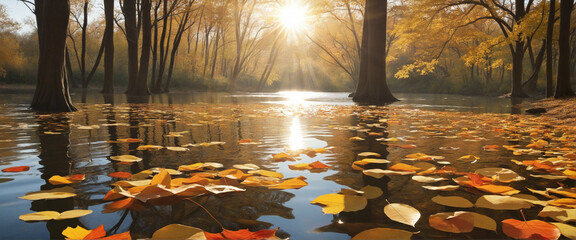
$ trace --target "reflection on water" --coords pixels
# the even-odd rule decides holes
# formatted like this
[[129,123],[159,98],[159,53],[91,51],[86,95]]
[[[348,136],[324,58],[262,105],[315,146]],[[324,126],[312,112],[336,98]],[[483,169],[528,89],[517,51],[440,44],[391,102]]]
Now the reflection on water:
[[[421,232],[421,238],[447,238],[451,235],[431,229],[423,218],[415,228],[388,220],[382,210],[388,201],[409,204],[421,210],[423,216],[452,209],[437,205],[427,200],[439,193],[427,191],[408,177],[394,177],[372,178],[352,169],[352,164],[361,152],[375,152],[397,164],[408,153],[422,152],[432,155],[441,155],[452,160],[469,153],[479,156],[484,160],[475,164],[452,161],[456,168],[466,171],[484,166],[507,167],[526,176],[525,170],[506,161],[498,161],[508,153],[483,152],[481,146],[487,144],[508,144],[491,133],[477,132],[484,140],[477,142],[465,142],[460,138],[446,138],[467,129],[492,128],[498,122],[469,114],[456,119],[446,119],[439,113],[424,113],[418,109],[427,108],[460,111],[511,113],[510,99],[495,99],[483,100],[472,97],[441,95],[398,95],[403,101],[395,105],[383,107],[352,107],[346,93],[301,93],[285,92],[278,94],[212,94],[202,93],[159,95],[129,100],[123,95],[104,95],[89,93],[79,96],[87,104],[78,104],[80,111],[67,114],[37,115],[27,109],[26,103],[17,96],[11,96],[12,103],[0,105],[4,114],[0,118],[0,164],[2,168],[23,165],[31,166],[31,171],[20,173],[1,173],[0,178],[0,209],[3,213],[1,239],[61,238],[61,231],[67,226],[82,226],[91,230],[101,224],[112,233],[128,231],[136,238],[149,238],[155,230],[172,223],[194,226],[212,232],[221,232],[220,222],[227,230],[248,229],[252,231],[280,228],[277,235],[294,239],[347,239],[366,228],[387,227]],[[305,176],[309,185],[300,189],[274,190],[258,187],[246,187],[246,192],[193,198],[207,210],[190,201],[179,201],[168,204],[149,206],[143,211],[126,210],[113,213],[101,213],[107,203],[101,200],[110,189],[110,184],[120,180],[107,175],[119,171],[134,173],[155,167],[172,168],[199,162],[218,162],[229,168],[236,164],[250,163],[284,174],[285,178]],[[338,192],[342,188],[360,189],[368,185],[379,187],[385,196],[371,200],[365,210],[334,215],[323,215],[320,207],[308,203],[320,195]],[[78,192],[78,197],[60,200],[41,200],[31,202],[17,198],[28,192],[55,188],[47,180],[53,175],[86,174],[86,181],[70,185]],[[95,212],[80,219],[29,223],[18,220],[18,216],[35,211],[63,211],[72,209],[89,209]],[[271,153],[310,148],[331,147],[328,152],[315,155],[301,155],[298,161],[275,162],[271,158]],[[181,153],[164,149],[157,151],[137,151],[139,145],[181,146],[215,141],[226,143],[221,146],[198,146]],[[321,161],[331,167],[324,171],[294,171],[288,165]],[[419,147],[413,150],[393,147],[379,140],[391,137],[399,138]],[[111,161],[110,156],[130,154],[143,158],[143,162],[127,165]],[[501,235],[476,229],[468,238],[495,238]],[[241,139],[252,139],[260,144],[242,145],[237,142]],[[475,195],[459,190],[457,194],[473,201]],[[494,115],[496,119],[516,120],[512,115]],[[461,148],[458,153],[439,149],[446,146]],[[388,168],[387,164],[368,164],[367,168]],[[348,140],[357,136],[366,139],[356,144]],[[127,138],[141,139],[141,142],[117,142]],[[515,213],[504,213],[498,219],[509,217]],[[424,128],[429,125],[442,126],[437,129]],[[530,182],[543,188],[545,183]],[[219,223],[215,222],[206,211],[215,217]]]

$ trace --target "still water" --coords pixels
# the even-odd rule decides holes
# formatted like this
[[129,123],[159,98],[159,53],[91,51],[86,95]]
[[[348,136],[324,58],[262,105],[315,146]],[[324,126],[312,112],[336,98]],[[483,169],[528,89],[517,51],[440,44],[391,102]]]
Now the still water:
[[[520,112],[509,99],[473,97],[452,95],[398,94],[400,102],[384,107],[356,107],[345,93],[282,92],[269,94],[179,93],[152,96],[144,99],[127,99],[125,95],[104,96],[98,93],[74,94],[73,99],[80,111],[67,114],[38,115],[27,108],[31,95],[0,94],[0,168],[30,165],[30,171],[15,173],[0,172],[0,239],[35,239],[62,238],[61,232],[68,226],[92,229],[102,224],[109,233],[130,231],[133,238],[148,238],[159,228],[174,223],[197,227],[210,232],[220,232],[220,227],[204,210],[188,202],[149,207],[142,211],[125,210],[112,213],[101,213],[108,202],[102,200],[112,184],[120,179],[109,177],[109,173],[121,171],[134,173],[156,167],[176,169],[180,166],[201,162],[219,162],[229,169],[235,164],[251,163],[266,169],[282,173],[285,178],[304,176],[309,185],[299,189],[273,190],[261,187],[247,187],[245,192],[196,198],[225,228],[232,230],[248,228],[252,231],[278,228],[277,237],[296,239],[348,239],[363,230],[375,227],[386,227],[422,232],[413,239],[444,238],[502,238],[502,233],[476,229],[472,233],[457,235],[441,232],[430,228],[426,219],[428,215],[444,211],[457,211],[452,208],[439,206],[428,200],[438,193],[423,189],[409,177],[397,176],[375,179],[352,169],[351,164],[360,152],[376,152],[393,162],[399,162],[406,154],[424,152],[430,155],[442,155],[451,161],[463,155],[474,154],[486,160],[476,164],[453,161],[453,166],[463,171],[481,167],[506,167],[527,176],[523,168],[510,163],[511,154],[503,149],[496,153],[482,151],[482,145],[508,143],[491,133],[478,133],[483,141],[464,141],[460,139],[436,137],[443,135],[454,135],[462,128],[487,128],[496,123],[482,122],[494,118],[516,118],[508,114]],[[323,214],[320,206],[309,204],[314,198],[324,194],[339,192],[341,188],[359,189],[367,185],[377,186],[385,192],[384,196],[370,201],[366,209],[356,212],[344,212],[337,215]],[[78,195],[74,198],[30,201],[17,198],[29,192],[56,188],[47,181],[52,175],[86,174],[86,180],[71,185]],[[423,217],[414,228],[389,220],[382,211],[386,201],[409,204],[420,210]],[[91,209],[93,213],[78,219],[41,222],[25,222],[18,219],[20,215],[40,211],[64,211],[72,209]],[[391,148],[365,135],[365,125],[381,123],[379,127],[369,130],[382,133],[378,138],[403,137],[419,148],[415,149]],[[291,149],[310,148],[332,148],[315,156],[301,155],[298,162],[272,162],[271,155]],[[213,141],[226,142],[223,146],[191,147],[184,153],[164,149],[154,152],[136,151],[139,145],[179,146]],[[296,171],[287,165],[320,161],[332,167],[325,172]],[[460,119],[457,128],[451,128],[455,121],[427,111],[470,112],[468,119]],[[144,161],[131,165],[116,164],[109,156],[128,154],[143,157]],[[478,211],[499,220],[511,217],[518,218],[517,213],[483,209]],[[421,133],[421,125],[445,126],[435,136]],[[116,143],[108,141],[124,138],[143,139],[138,143]],[[463,196],[473,201],[474,197],[463,189],[451,194]],[[259,144],[244,145],[237,142],[241,139],[252,139]],[[367,137],[365,142],[350,142],[350,137]],[[439,149],[446,146],[459,148],[458,153]],[[185,132],[182,137],[170,137],[170,132]],[[489,113],[488,117],[470,113]],[[546,183],[529,182],[544,187]],[[81,126],[95,126],[89,130]]]

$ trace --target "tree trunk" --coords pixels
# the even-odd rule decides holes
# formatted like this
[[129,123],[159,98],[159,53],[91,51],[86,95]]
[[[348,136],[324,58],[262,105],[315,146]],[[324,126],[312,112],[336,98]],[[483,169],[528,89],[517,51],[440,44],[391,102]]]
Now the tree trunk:
[[360,72],[359,81],[353,99],[356,102],[372,104],[380,104],[398,101],[392,94],[387,85],[386,78],[386,64],[385,60],[386,44],[386,36],[387,0],[366,0],[365,15],[363,27],[363,31],[360,61]]
[[555,91],[554,98],[561,98],[572,97],[576,94],[572,91],[570,83],[570,41],[570,18],[574,0],[560,0],[560,20],[559,43],[559,57],[557,77],[557,82]]
[[553,41],[553,37],[555,18],[555,4],[556,0],[550,0],[549,12],[548,19],[546,37],[547,40],[546,45],[546,97],[552,97],[554,94],[554,89],[553,68],[553,55],[552,51]]
[[513,52],[512,83],[511,97],[527,97],[526,93],[524,93],[522,86],[523,74],[523,70],[524,46],[524,41],[515,41],[515,51]]
[[128,49],[128,75],[129,79],[128,83],[128,87],[126,91],[127,94],[135,94],[136,84],[138,77],[138,32],[136,20],[136,0],[125,0],[122,10],[124,12],[125,20],[125,26]]
[[105,18],[106,26],[105,24],[104,45],[105,49],[104,66],[104,82],[103,87],[101,93],[113,93],[114,91],[113,83],[114,63],[114,4],[114,0],[104,0],[104,6]]
[[524,91],[529,95],[533,95],[535,93],[538,81],[538,77],[544,58],[544,54],[546,50],[546,46],[547,42],[548,41],[544,40],[533,64],[533,72],[529,79],[525,82],[523,84]]
[[159,46],[160,54],[158,71],[158,75],[154,86],[154,92],[161,92],[161,87],[163,76],[164,66],[166,66],[162,64],[166,62],[164,52],[169,50],[165,49],[166,33],[168,29],[168,4],[167,0],[164,0],[163,7],[163,18],[162,33],[161,33]]
[[142,0],[142,7],[141,11],[142,21],[142,46],[140,60],[140,64],[137,81],[135,85],[134,95],[149,95],[150,93],[148,87],[148,77],[149,63],[151,47],[151,0]]
[[65,50],[65,63],[66,67],[67,75],[68,80],[71,85],[72,88],[78,88],[78,85],[74,78],[73,74],[71,61],[68,49],[68,47],[66,47]]
[[82,29],[81,34],[82,35],[81,42],[82,47],[81,54],[81,66],[80,66],[82,81],[82,88],[84,89],[88,87],[88,82],[86,76],[86,43],[87,39],[86,34],[87,30],[88,18],[88,0],[84,0],[83,10],[84,12],[83,17],[83,21],[81,29]]
[[68,84],[66,77],[65,62],[65,51],[68,23],[70,12],[69,0],[35,0],[35,11],[37,23],[39,47],[38,78],[35,92],[31,106],[32,109],[45,112],[65,112],[76,111],[76,109],[72,104],[69,93]]
[[181,21],[178,27],[174,41],[171,53],[169,66],[166,84],[164,88],[164,92],[169,92],[170,85],[171,83],[174,64],[176,55],[183,35],[184,31],[188,29],[187,24],[189,19],[191,8],[193,1],[191,1],[188,6],[185,15],[183,16]]

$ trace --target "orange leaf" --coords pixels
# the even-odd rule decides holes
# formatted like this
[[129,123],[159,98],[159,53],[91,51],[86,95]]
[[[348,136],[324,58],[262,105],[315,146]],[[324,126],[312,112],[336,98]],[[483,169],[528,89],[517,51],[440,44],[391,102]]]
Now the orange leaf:
[[251,139],[242,139],[237,141],[239,142],[237,143],[250,143],[254,141]]
[[2,172],[20,172],[27,171],[31,168],[28,166],[19,166],[15,167],[12,167],[3,169]]
[[129,231],[123,233],[112,235],[107,237],[101,238],[100,239],[120,240],[128,240],[132,239]]
[[221,233],[214,233],[204,232],[207,239],[209,240],[232,239],[248,239],[252,240],[261,239],[268,239],[275,238],[275,234],[278,229],[270,230],[261,230],[254,232],[252,232],[247,229],[242,229],[237,231],[233,231],[224,229]]
[[460,212],[450,212],[440,213],[429,216],[429,222],[430,226],[438,230],[448,232],[456,233],[471,232],[474,228],[474,216],[472,213],[459,211]]
[[167,170],[163,170],[152,178],[150,185],[155,185],[159,184],[165,186],[163,187],[170,188],[171,186],[171,178],[169,173]]
[[88,235],[87,235],[82,239],[98,239],[106,236],[106,232],[103,225],[101,225],[96,228],[92,230],[91,231]]
[[137,199],[131,198],[127,198],[125,199],[113,202],[105,206],[105,209],[102,211],[105,213],[110,213],[118,211],[124,209],[140,210],[144,207],[139,203]]
[[313,169],[320,169],[331,168],[328,165],[324,164],[323,163],[319,161],[315,161],[315,162],[309,164],[309,166]]
[[505,186],[488,184],[486,185],[478,186],[474,186],[478,189],[485,192],[497,194],[506,195],[510,195],[518,193],[519,191],[513,188],[508,186]]
[[555,206],[571,208],[576,208],[576,199],[568,198],[559,198],[561,199],[557,199],[549,201],[548,204]]
[[414,166],[402,163],[398,163],[394,165],[389,167],[388,169],[390,170],[399,171],[411,172],[415,172],[422,169],[415,167]]
[[125,172],[115,172],[108,174],[108,176],[118,178],[130,178],[132,176],[131,173]]
[[519,239],[558,239],[561,233],[559,229],[555,226],[549,223],[538,220],[522,221],[514,219],[506,219],[502,221],[502,231],[508,236],[512,238]]
[[71,175],[69,176],[69,180],[75,182],[81,181],[85,179],[85,174],[74,174],[76,175]]

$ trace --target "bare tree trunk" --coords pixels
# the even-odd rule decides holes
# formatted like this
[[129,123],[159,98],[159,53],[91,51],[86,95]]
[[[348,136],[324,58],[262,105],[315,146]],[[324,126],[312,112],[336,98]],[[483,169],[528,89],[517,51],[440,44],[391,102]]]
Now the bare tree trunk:
[[571,14],[573,6],[574,0],[560,0],[560,20],[559,43],[559,54],[558,65],[557,82],[555,91],[554,98],[561,98],[572,97],[576,94],[572,91],[570,83],[571,78],[570,65],[570,28]]
[[386,80],[386,64],[385,59],[386,47],[386,43],[387,0],[366,0],[365,14],[362,40],[360,64],[360,71],[359,82],[353,97],[354,102],[374,104],[380,104],[398,101],[392,94],[388,87]]
[[84,0],[83,11],[84,11],[81,35],[82,35],[81,42],[82,47],[81,54],[81,66],[80,66],[82,81],[82,88],[85,88],[84,89],[88,87],[88,82],[86,78],[86,37],[88,18],[88,0]]
[[172,49],[170,58],[170,62],[168,72],[166,84],[164,88],[164,92],[169,92],[170,85],[171,83],[174,64],[175,58],[182,38],[184,31],[190,27],[192,26],[187,26],[187,22],[188,23],[192,5],[195,1],[193,0],[188,3],[185,14],[182,18],[177,30]]
[[148,87],[148,78],[149,62],[151,47],[151,0],[142,0],[141,18],[142,20],[142,46],[140,60],[140,65],[138,74],[138,78],[137,82],[135,86],[135,91],[136,95],[149,95],[150,93]]
[[555,18],[555,13],[556,9],[555,4],[556,0],[550,0],[549,12],[548,19],[546,37],[547,40],[546,45],[546,97],[552,97],[554,94],[554,89],[553,68],[553,54],[552,50],[553,42],[553,37]]
[[101,93],[113,93],[114,91],[113,83],[114,63],[114,20],[113,22],[114,14],[114,0],[104,0],[105,21],[106,23],[104,38],[105,53],[104,62],[104,82],[103,87]]
[[128,46],[128,74],[129,78],[128,87],[126,91],[127,94],[136,94],[135,90],[136,88],[136,83],[138,79],[138,30],[136,20],[136,0],[125,0],[122,10],[124,13],[125,19],[125,23],[126,35]]
[[71,61],[67,45],[65,49],[65,60],[67,75],[68,80],[71,85],[72,88],[78,88],[78,85],[75,79],[74,78],[73,74]]
[[70,12],[69,0],[35,0],[35,12],[37,23],[39,47],[38,78],[35,93],[31,104],[31,108],[38,111],[55,112],[65,112],[76,111],[76,109],[72,104],[69,93],[68,84],[66,77],[65,62],[65,51],[68,23]]

